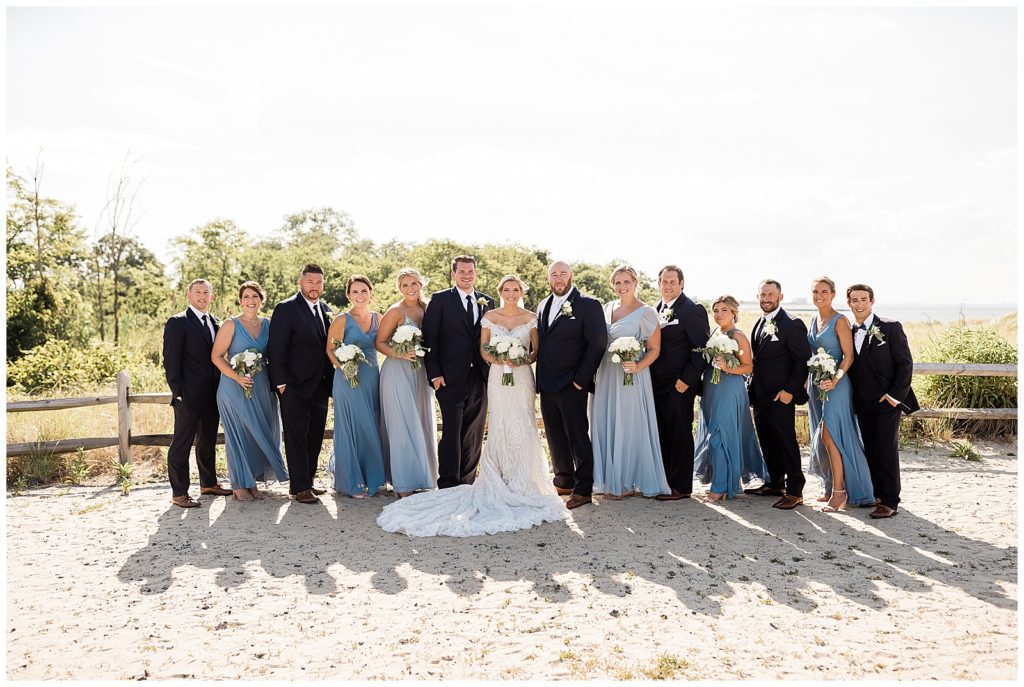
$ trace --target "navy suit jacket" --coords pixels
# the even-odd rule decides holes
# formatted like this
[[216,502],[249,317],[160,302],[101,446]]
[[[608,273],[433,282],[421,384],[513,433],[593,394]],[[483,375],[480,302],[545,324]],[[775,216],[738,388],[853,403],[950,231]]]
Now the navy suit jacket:
[[911,386],[913,371],[913,361],[907,338],[901,324],[897,321],[879,318],[876,314],[872,322],[872,327],[877,326],[882,335],[883,339],[867,335],[859,352],[855,352],[854,362],[849,370],[855,406],[858,412],[888,412],[894,409],[887,401],[878,401],[886,394],[901,402],[897,407],[909,414],[921,409]]
[[326,332],[330,325],[328,314],[332,311],[321,299],[320,304],[323,313],[324,329],[318,327],[307,302],[300,292],[278,303],[271,316],[267,352],[270,380],[273,386],[288,385],[284,393],[310,399],[318,395],[329,394],[333,378],[333,367],[326,353]]
[[[172,394],[171,406],[178,404],[178,397],[187,408],[201,409],[216,405],[216,394],[221,374],[211,360],[212,344],[209,331],[191,309],[187,309],[170,317],[165,325],[163,336],[163,361],[166,378]],[[219,322],[211,315],[214,331],[219,330]]]
[[771,336],[758,329],[764,318],[760,318],[750,335],[753,358],[753,371],[749,379],[748,388],[751,403],[759,407],[771,403],[777,393],[783,389],[793,395],[793,404],[805,404],[808,400],[806,385],[808,374],[807,361],[812,357],[806,325],[799,319],[790,317],[781,307],[773,320],[777,329],[774,342]]
[[553,393],[560,391],[574,382],[582,388],[592,393],[595,387],[595,375],[607,349],[608,341],[608,332],[602,307],[597,300],[582,294],[573,286],[566,303],[571,305],[572,316],[561,314],[548,326],[548,317],[553,299],[550,295],[539,304],[538,311],[538,333],[539,339],[536,372],[537,388],[540,392]]
[[424,345],[428,350],[424,358],[424,367],[429,381],[443,375],[445,382],[445,392],[459,397],[468,392],[468,384],[473,374],[481,376],[485,382],[489,371],[489,365],[483,360],[480,348],[480,321],[487,310],[495,308],[493,299],[478,291],[473,292],[474,301],[483,298],[487,304],[478,307],[479,315],[475,323],[470,325],[467,317],[465,303],[458,289],[454,287],[433,293],[423,316],[422,328]]
[[702,375],[707,365],[702,354],[693,350],[706,346],[710,333],[708,315],[704,306],[693,301],[681,293],[672,305],[673,315],[671,321],[678,322],[661,327],[661,348],[659,357],[651,364],[650,368],[653,388],[656,394],[674,389],[676,381],[680,380],[700,395]]

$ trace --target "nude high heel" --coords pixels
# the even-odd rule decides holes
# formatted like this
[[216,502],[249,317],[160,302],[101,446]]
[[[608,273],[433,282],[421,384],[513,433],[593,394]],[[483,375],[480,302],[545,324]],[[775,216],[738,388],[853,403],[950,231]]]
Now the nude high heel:
[[822,512],[837,512],[845,510],[848,498],[846,490],[840,490],[834,489],[832,497],[834,498],[838,494],[842,494],[842,500],[835,506],[832,505],[832,499],[829,500],[829,503],[822,508]]

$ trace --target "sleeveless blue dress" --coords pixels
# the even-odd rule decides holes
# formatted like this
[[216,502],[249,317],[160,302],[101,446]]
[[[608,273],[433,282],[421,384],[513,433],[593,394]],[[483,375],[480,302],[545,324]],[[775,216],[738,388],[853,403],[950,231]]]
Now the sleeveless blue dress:
[[379,315],[372,313],[370,332],[363,332],[352,316],[346,316],[343,343],[359,345],[367,359],[359,365],[358,377],[359,385],[354,389],[341,370],[336,369],[333,382],[334,422],[333,449],[326,473],[333,475],[334,490],[350,496],[373,495],[385,484],[383,456],[379,431],[380,406],[379,399],[379,373],[374,342],[379,322]]
[[[664,470],[655,413],[650,369],[646,368],[634,374],[633,386],[624,386],[622,364],[611,361],[612,354],[607,352],[596,374],[595,391],[591,403],[591,430],[594,460],[593,475],[593,492],[621,495],[639,492],[646,496],[671,493]],[[657,312],[649,306],[642,306],[614,323],[610,322],[612,309],[618,302],[606,305],[605,314],[609,343],[620,337],[634,337],[643,342],[660,326]]]
[[750,402],[743,375],[722,373],[719,385],[710,382],[714,369],[710,364],[704,372],[695,445],[695,473],[703,484],[710,484],[710,491],[725,494],[727,498],[733,498],[742,488],[741,482],[749,482],[756,478],[764,481],[767,471],[755,433],[750,410]]
[[[381,431],[386,477],[395,492],[405,493],[436,488],[438,475],[435,403],[434,393],[427,379],[424,366],[414,370],[410,361],[387,357],[382,364],[380,375]],[[406,315],[402,324],[416,326],[414,321]]]
[[[818,391],[809,374],[807,386],[809,396],[808,407],[811,436],[811,453],[807,472],[823,479],[826,494],[831,494],[832,486],[831,467],[822,434],[822,426],[826,426],[834,442],[841,453],[848,504],[856,506],[874,505],[873,487],[860,433],[853,409],[850,380],[845,375],[822,403],[818,398]],[[813,320],[807,336],[813,353],[821,346],[839,363],[842,359],[842,352],[835,324],[841,315],[837,313],[819,332],[817,315]]]
[[[279,481],[287,481],[288,477],[281,449],[281,431],[277,397],[271,388],[264,358],[264,370],[253,377],[252,398],[246,398],[242,387],[232,379],[222,375],[217,389],[217,404],[224,432],[227,468],[232,489],[238,490],[256,487],[256,480],[267,481],[275,478]],[[269,336],[269,318],[263,318],[259,335],[255,340],[238,319],[234,318],[234,330],[227,354],[229,360],[233,355],[253,348],[265,356]]]

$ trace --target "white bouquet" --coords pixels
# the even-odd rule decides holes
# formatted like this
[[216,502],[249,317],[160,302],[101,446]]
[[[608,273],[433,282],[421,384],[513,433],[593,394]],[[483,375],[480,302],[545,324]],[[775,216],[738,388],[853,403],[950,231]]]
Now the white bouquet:
[[[825,380],[835,379],[837,371],[837,362],[824,348],[819,347],[816,352],[808,361],[808,369],[811,374],[812,382],[816,386],[821,382]],[[828,392],[819,388],[818,393],[819,400],[823,402],[827,400]]]
[[411,362],[412,369],[418,369],[423,365],[421,360],[429,349],[422,347],[423,338],[422,331],[414,325],[405,324],[398,327],[389,341],[389,345],[394,351],[400,355],[405,355],[411,352],[415,352],[417,358]]
[[[611,359],[613,363],[620,364],[624,362],[636,362],[642,357],[643,347],[640,341],[634,337],[621,337],[614,340],[610,345],[608,351],[612,354]],[[623,386],[633,385],[633,373],[624,373]]]
[[502,386],[515,386],[513,368],[507,363],[523,364],[529,360],[529,353],[518,338],[511,336],[497,335],[491,337],[487,344],[483,346],[485,352],[499,360],[503,365]]
[[366,362],[366,357],[362,350],[359,346],[352,344],[344,344],[344,342],[332,338],[332,344],[336,346],[334,354],[340,364],[339,366],[352,388],[358,387],[359,383],[358,376],[358,368],[361,363]]
[[[742,352],[739,348],[739,344],[731,335],[718,331],[710,336],[706,346],[702,348],[695,348],[693,351],[702,353],[706,361],[713,364],[717,357],[723,358],[729,368],[734,368],[740,365],[739,356]],[[721,370],[715,365],[710,382],[715,385],[721,382]]]
[[[255,375],[263,371],[263,354],[253,347],[240,352],[231,357],[229,361],[230,366],[234,371],[251,379]],[[245,398],[250,399],[254,396],[251,386],[244,389]]]

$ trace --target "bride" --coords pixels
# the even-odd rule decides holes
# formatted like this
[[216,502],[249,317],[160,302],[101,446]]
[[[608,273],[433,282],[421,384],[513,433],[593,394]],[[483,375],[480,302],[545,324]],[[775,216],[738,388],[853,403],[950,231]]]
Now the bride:
[[482,357],[491,364],[488,380],[488,402],[490,413],[487,441],[482,452],[479,474],[473,484],[414,494],[386,506],[376,521],[384,530],[416,536],[472,536],[524,529],[546,522],[568,518],[568,511],[553,487],[535,423],[535,384],[531,364],[536,357],[538,339],[536,315],[518,306],[526,287],[516,275],[502,277],[497,287],[503,304],[499,309],[486,312],[481,321],[481,345],[487,344],[492,336],[515,336],[530,352],[529,362],[512,366],[514,386],[502,386],[503,365],[485,351]]

